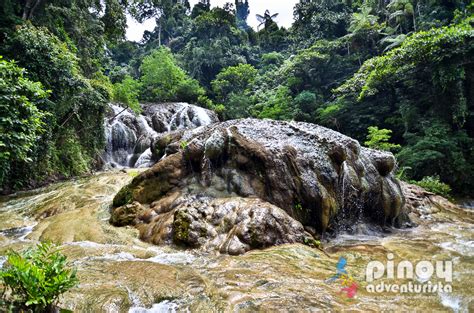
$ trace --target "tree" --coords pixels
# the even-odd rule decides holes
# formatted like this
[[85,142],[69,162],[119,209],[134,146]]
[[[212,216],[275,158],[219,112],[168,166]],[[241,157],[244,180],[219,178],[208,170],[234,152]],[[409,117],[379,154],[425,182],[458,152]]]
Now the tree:
[[110,90],[110,85],[105,77],[99,75],[87,80],[81,73],[78,58],[70,51],[67,45],[62,42],[45,28],[39,28],[26,24],[17,29],[3,47],[17,61],[19,66],[24,67],[27,71],[27,77],[35,81],[41,82],[44,87],[52,91],[48,101],[43,101],[36,103],[37,108],[47,114],[44,120],[44,133],[35,143],[29,156],[34,161],[29,163],[21,162],[11,163],[12,167],[8,181],[13,182],[19,187],[26,182],[34,182],[50,175],[55,175],[67,177],[84,173],[92,167],[94,157],[102,150],[104,143],[104,132],[103,127],[104,109]]
[[351,18],[350,25],[348,29],[350,32],[354,33],[358,33],[366,29],[372,29],[377,22],[377,16],[371,14],[372,8],[366,5],[365,5],[361,7],[360,12],[357,12],[353,13]]
[[141,113],[141,108],[139,104],[138,98],[140,94],[142,86],[140,82],[133,79],[130,75],[126,75],[122,81],[114,84],[114,90],[113,99],[118,102],[133,110],[137,114]]
[[271,15],[269,10],[266,10],[264,14],[263,15],[257,14],[256,13],[256,17],[260,24],[257,27],[258,30],[262,25],[266,28],[270,27],[271,25],[275,23],[274,20],[279,14],[278,13],[272,14]]
[[168,48],[161,47],[144,58],[140,70],[142,74],[140,79],[143,86],[142,96],[145,100],[152,101],[197,101],[198,97],[204,94],[204,90],[200,87],[198,83],[187,75],[185,71],[178,66],[176,61],[171,52]]
[[163,44],[168,45],[174,38],[182,36],[184,31],[188,27],[189,19],[186,13],[190,10],[189,1],[162,0],[152,8],[156,11],[154,15],[156,22],[156,26],[153,32],[146,32],[143,41],[150,47],[155,48],[159,47]]
[[321,1],[307,0],[301,0],[295,5],[294,12],[294,22],[291,28],[293,40],[298,47],[305,48],[310,46],[316,41],[320,39],[334,39],[346,35],[351,10],[344,2],[325,0]]
[[411,18],[413,30],[416,31],[416,23],[414,7],[410,0],[392,0],[387,7],[391,13],[389,17],[390,20],[394,20],[396,24],[396,28],[399,29],[400,33],[408,32],[408,18]]
[[467,130],[452,130],[450,125],[439,120],[428,123],[424,123],[423,129],[417,133],[410,133],[405,136],[406,143],[397,156],[401,166],[411,168],[408,174],[408,177],[415,180],[421,180],[425,177],[430,176],[439,176],[441,180],[454,187],[458,192],[470,192],[474,186],[474,181],[472,177],[474,170],[473,162],[474,156],[470,147],[474,146],[474,139],[468,135]]
[[28,20],[32,18],[34,13],[39,6],[41,4],[42,0],[25,0],[24,3],[22,13],[22,19],[24,20]]
[[2,186],[11,169],[11,165],[15,162],[27,162],[31,161],[30,156],[31,150],[43,130],[43,119],[46,115],[37,108],[37,104],[45,101],[48,96],[48,92],[43,89],[41,83],[32,81],[25,77],[25,70],[19,67],[13,62],[4,60],[0,55],[0,162],[0,186]]
[[248,111],[253,102],[249,94],[257,75],[257,70],[252,65],[246,64],[241,64],[229,67],[220,72],[212,82],[211,85],[217,101],[225,105],[224,117],[228,119],[232,119],[245,117],[249,115]]
[[257,32],[258,43],[262,52],[283,51],[288,48],[289,42],[288,36],[289,32],[283,27],[278,27],[277,23],[270,19],[265,22],[265,27]]
[[119,0],[105,0],[105,9],[104,14],[101,18],[101,20],[104,25],[104,33],[105,37],[109,43],[113,43],[120,42],[125,36],[125,31],[127,27],[127,23],[125,15],[123,6]]
[[237,23],[238,27],[243,30],[245,30],[249,29],[249,27],[247,23],[247,19],[250,13],[248,0],[235,0],[236,15]]
[[[11,24],[4,28],[7,36],[13,32],[14,28],[12,24],[23,24],[27,21],[37,27],[45,27],[53,34],[68,45],[81,59],[80,65],[86,77],[90,78],[93,74],[101,69],[100,63],[104,61],[106,44],[115,43],[125,37],[126,19],[125,10],[128,2],[117,0],[96,1],[92,0],[72,0],[68,1],[58,0],[3,0],[2,4],[6,11],[7,19]],[[21,22],[17,20],[21,18]]]
[[439,175],[441,180],[450,184],[456,192],[465,192],[474,186],[474,166],[474,155],[471,148],[474,140],[474,128],[473,99],[470,90],[474,79],[473,62],[471,56],[474,52],[472,18],[467,18],[458,24],[424,31],[420,31],[408,36],[399,47],[394,48],[382,55],[367,60],[356,73],[336,90],[338,109],[331,115],[337,120],[341,131],[354,137],[360,136],[362,127],[376,125],[393,130],[394,142],[404,146],[397,156],[401,165],[411,167],[410,178],[419,180],[426,176]]
[[190,31],[186,37],[186,42],[184,48],[179,52],[181,60],[192,77],[196,78],[205,88],[211,88],[210,83],[222,69],[242,63],[247,63],[249,54],[248,39],[247,33],[241,30],[237,27],[236,20],[233,10],[229,7],[220,8],[216,7],[209,11],[201,14],[194,20]]
[[294,110],[291,106],[292,100],[291,93],[288,87],[284,86],[280,86],[274,90],[270,90],[260,96],[264,99],[264,100],[256,105],[257,114],[259,118],[268,118],[280,120],[287,120],[292,119]]
[[389,151],[399,149],[401,146],[397,144],[390,143],[389,141],[391,137],[392,131],[388,129],[380,129],[376,126],[370,126],[368,129],[367,141],[364,142],[365,145],[370,148],[385,151]]
[[195,18],[201,15],[202,14],[210,11],[210,0],[199,0],[199,1],[193,8],[191,13],[191,17],[194,18]]
[[255,80],[257,75],[257,71],[252,65],[246,64],[238,64],[240,65],[228,67],[220,72],[216,77],[211,83],[213,91],[218,99],[225,102],[230,94],[235,93],[235,94],[240,93],[239,94],[243,93],[251,87]]
[[314,119],[315,112],[322,102],[322,99],[313,92],[306,90],[296,96],[293,101],[293,105],[295,109],[294,116],[295,120],[302,121],[310,122]]
[[384,44],[389,44],[384,48],[384,52],[388,51],[394,48],[401,46],[407,37],[407,35],[403,34],[398,34],[400,35],[392,36],[387,36],[381,40],[381,43]]

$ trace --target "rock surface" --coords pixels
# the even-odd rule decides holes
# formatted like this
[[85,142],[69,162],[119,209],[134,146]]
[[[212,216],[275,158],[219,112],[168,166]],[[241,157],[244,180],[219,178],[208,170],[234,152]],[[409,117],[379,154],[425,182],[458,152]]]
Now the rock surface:
[[[246,312],[312,311],[316,308],[329,311],[347,311],[348,303],[362,312],[384,311],[399,311],[402,306],[408,311],[441,312],[458,309],[463,312],[472,311],[472,274],[474,270],[472,241],[474,212],[452,206],[444,208],[443,201],[438,203],[438,210],[416,228],[400,230],[393,229],[390,235],[382,233],[346,235],[342,234],[324,245],[324,253],[301,244],[287,244],[265,249],[255,249],[237,257],[175,247],[171,245],[157,246],[138,240],[139,232],[135,227],[113,227],[108,223],[110,202],[120,188],[130,182],[137,170],[129,170],[128,174],[123,171],[108,172],[55,184],[45,188],[0,198],[0,266],[6,261],[4,256],[9,249],[18,251],[36,244],[38,239],[61,243],[60,249],[78,270],[80,285],[60,297],[59,307],[77,312],[133,312],[156,311],[155,304],[169,303],[173,307],[159,307],[162,311],[219,312],[235,311]],[[388,253],[393,253],[396,260],[433,260],[454,260],[453,293],[447,294],[456,306],[446,307],[446,299],[436,295],[426,297],[423,302],[417,297],[402,297],[390,292],[377,293],[376,297],[364,288],[359,288],[356,297],[349,299],[342,293],[340,283],[327,284],[327,280],[334,275],[340,256],[348,260],[346,269],[358,283],[365,280],[365,269],[368,263],[375,260],[386,262]],[[149,214],[139,214],[145,219],[164,213],[178,197],[180,193],[172,193],[153,203],[141,205]],[[151,223],[142,223],[137,218],[137,227],[152,227]],[[434,276],[433,285],[445,280]],[[440,199],[436,196],[428,195],[433,200]],[[209,243],[207,236],[203,242]],[[418,215],[416,211],[409,215]],[[258,199],[246,198],[251,201]]]
[[[191,130],[180,130],[159,135],[153,140],[152,153],[162,159],[150,169],[135,177],[132,183],[122,189],[115,197],[112,218],[124,211],[122,206],[135,201],[147,207],[146,214],[138,214],[131,224],[135,225],[141,232],[142,239],[156,243],[171,241],[192,246],[212,246],[229,253],[240,253],[252,248],[262,247],[289,242],[303,242],[308,234],[304,230],[303,226],[321,233],[361,219],[384,225],[397,225],[400,221],[404,199],[399,183],[392,174],[395,164],[394,155],[361,147],[357,141],[329,129],[308,123],[271,121],[267,120],[245,119],[214,124]],[[230,210],[239,217],[227,219],[228,227],[222,227],[220,215]],[[254,232],[251,225],[261,224]]]
[[218,122],[218,116],[213,112],[197,106],[185,103],[163,103],[157,104],[149,103],[142,105],[143,110],[142,114],[136,115],[130,110],[114,104],[109,105],[110,109],[107,117],[105,121],[106,139],[106,147],[103,158],[106,167],[112,168],[117,167],[148,167],[154,164],[158,160],[154,160],[150,149],[153,138],[157,137],[159,133],[166,132],[177,129],[187,129],[207,125]]
[[444,222],[451,221],[460,217],[466,222],[470,222],[474,221],[474,213],[472,210],[464,208],[454,203],[443,197],[428,191],[416,185],[410,184],[405,182],[401,182],[402,191],[405,196],[406,202],[404,210],[409,218],[409,220],[417,224],[429,224],[436,221],[439,222]]
[[166,197],[157,202],[153,203],[149,211],[137,215],[136,225],[140,231],[141,239],[156,244],[169,243],[173,242],[194,248],[201,247],[207,250],[216,249],[223,253],[234,255],[241,254],[256,248],[262,248],[285,243],[301,243],[312,240],[312,236],[304,231],[302,224],[292,218],[284,210],[255,198],[242,198],[238,197],[217,199],[192,195],[177,198],[172,194],[170,199]]

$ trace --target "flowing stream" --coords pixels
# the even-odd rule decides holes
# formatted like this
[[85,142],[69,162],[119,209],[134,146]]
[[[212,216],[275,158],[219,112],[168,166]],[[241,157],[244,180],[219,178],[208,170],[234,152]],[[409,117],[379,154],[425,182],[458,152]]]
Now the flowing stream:
[[[342,234],[325,243],[325,253],[302,245],[285,245],[264,250],[256,250],[241,256],[218,255],[166,246],[160,247],[147,244],[138,240],[136,230],[132,228],[118,228],[108,225],[109,207],[116,192],[137,174],[137,169],[126,172],[106,172],[24,193],[2,198],[0,202],[0,256],[9,249],[21,249],[32,245],[39,240],[49,239],[61,243],[63,251],[78,269],[80,285],[61,297],[61,306],[81,312],[169,312],[186,310],[207,312],[218,311],[302,311],[351,309],[355,311],[386,310],[466,312],[472,309],[474,258],[473,223],[466,218],[466,212],[441,214],[440,221],[406,230],[395,230],[390,234],[383,234],[376,230],[361,226],[359,234]],[[385,292],[374,294],[365,290],[365,268],[369,261],[378,260],[386,264],[387,253],[394,253],[396,261],[405,260],[415,261],[436,259],[453,261],[452,293],[437,292],[428,294],[396,294]],[[346,297],[338,283],[328,283],[327,279],[335,274],[337,261],[341,256],[347,259],[346,269],[360,287],[353,298]],[[0,266],[6,258],[0,257]]]
[[[51,240],[60,244],[62,250],[78,270],[80,284],[60,298],[60,306],[79,312],[161,312],[190,311],[195,312],[316,311],[411,311],[468,312],[473,310],[474,232],[472,210],[441,211],[432,217],[432,221],[414,228],[383,233],[379,229],[363,224],[353,225],[351,233],[342,233],[324,243],[324,252],[304,245],[284,245],[264,250],[255,250],[240,256],[231,256],[167,246],[154,246],[138,240],[138,231],[130,227],[117,228],[108,224],[113,196],[143,169],[130,169],[119,171],[113,168],[145,167],[153,163],[150,143],[154,136],[164,132],[210,124],[217,119],[203,109],[185,104],[170,104],[166,112],[152,105],[146,108],[147,115],[137,116],[112,105],[115,119],[106,121],[107,148],[103,158],[109,170],[92,176],[55,184],[47,187],[0,198],[0,267],[4,266],[6,252],[10,249],[19,250],[33,245],[40,240]],[[394,261],[448,260],[453,262],[452,292],[410,293],[403,294],[390,292],[372,293],[368,291],[365,275],[367,264],[371,261],[380,261],[385,265],[390,252],[395,256]],[[339,281],[331,283],[327,280],[335,275],[338,261],[341,256],[347,261],[345,269],[357,286],[357,292],[350,298]],[[407,282],[402,279],[384,279],[390,284]],[[350,197],[344,194],[344,201],[350,201]]]

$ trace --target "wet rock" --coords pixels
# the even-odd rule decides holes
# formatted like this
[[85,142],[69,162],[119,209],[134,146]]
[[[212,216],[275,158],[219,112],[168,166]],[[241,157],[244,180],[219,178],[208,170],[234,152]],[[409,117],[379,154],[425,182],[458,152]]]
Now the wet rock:
[[[61,297],[61,307],[69,309],[75,312],[128,312],[130,308],[140,303],[145,307],[151,307],[153,303],[158,302],[162,299],[177,299],[187,295],[197,298],[205,292],[207,287],[202,277],[191,269],[181,267],[150,262],[126,261],[115,262],[89,261],[87,265],[78,271],[78,276],[81,282],[81,288],[75,288],[68,292],[66,297]],[[101,282],[100,286],[96,282]]]
[[405,196],[406,200],[401,217],[400,223],[413,224],[427,224],[435,222],[450,222],[453,220],[462,220],[465,222],[474,222],[474,214],[471,210],[462,208],[443,197],[428,191],[419,186],[411,184],[405,182],[401,182],[401,187]]
[[144,115],[151,117],[153,128],[159,133],[167,132],[180,129],[189,129],[207,125],[218,122],[219,121],[216,113],[212,111],[193,105],[185,103],[169,103],[155,104],[149,103],[151,104],[143,104],[144,108]]
[[[218,122],[217,115],[213,112],[197,106],[185,103],[168,103],[154,104],[148,103],[142,105],[143,110],[142,114],[137,115],[130,110],[113,104],[109,105],[110,109],[105,122],[106,136],[107,145],[101,161],[109,168],[122,167],[148,167],[152,165],[166,153],[165,148],[169,145],[168,138],[177,139],[173,136],[169,137],[167,133],[177,130],[181,130],[194,128]],[[159,148],[164,145],[163,149]]]
[[138,202],[135,201],[130,204],[127,204],[120,207],[114,209],[111,215],[110,222],[115,226],[122,226],[131,225],[135,223],[135,219],[145,210],[143,206]]
[[[174,198],[174,201],[155,205],[154,209],[164,213],[159,214],[152,220],[146,220],[145,215],[149,216],[150,212],[143,212],[137,219],[145,221],[136,226],[140,231],[140,239],[157,244],[170,243],[209,250],[218,250],[223,253],[237,255],[256,248],[263,248],[286,243],[304,243],[306,238],[313,238],[310,234],[305,231],[302,225],[281,209],[271,204],[258,199],[234,197],[230,198],[212,198],[186,195]],[[162,207],[167,204],[167,208]]]
[[[382,225],[397,225],[397,219],[402,212],[404,199],[399,183],[393,176],[395,160],[392,154],[360,147],[358,142],[337,132],[313,124],[249,119],[244,119],[215,124],[192,130],[186,130],[155,142],[154,150],[167,151],[166,156],[152,168],[136,177],[127,188],[129,198],[123,197],[123,191],[115,198],[120,206],[135,200],[144,204],[155,203],[169,194],[179,192],[183,196],[193,196],[208,197],[211,201],[237,196],[241,198],[257,198],[266,207],[270,204],[282,210],[289,217],[313,231],[315,235],[321,234],[330,227],[334,229],[343,224],[351,224],[356,220],[364,219]],[[184,200],[180,203],[175,202],[173,227],[179,231],[173,235],[175,240],[191,246],[202,246],[204,241],[214,240],[203,235],[210,231],[204,216],[198,214],[190,203]],[[264,231],[256,226],[259,234],[266,232],[269,237],[258,243],[251,240],[252,227],[237,227],[240,235],[226,241],[224,251],[230,253],[242,252],[250,248],[263,247],[281,242],[294,242],[273,229],[282,225],[269,223],[267,215],[249,208],[241,209],[243,215],[257,213],[265,216],[262,220]],[[231,225],[236,226],[241,220],[231,219]],[[202,213],[209,214],[204,207]]]
[[224,151],[226,143],[226,139],[225,135],[220,132],[213,132],[210,137],[206,140],[204,149],[206,149],[204,153],[207,158],[211,159],[215,159],[219,157]]

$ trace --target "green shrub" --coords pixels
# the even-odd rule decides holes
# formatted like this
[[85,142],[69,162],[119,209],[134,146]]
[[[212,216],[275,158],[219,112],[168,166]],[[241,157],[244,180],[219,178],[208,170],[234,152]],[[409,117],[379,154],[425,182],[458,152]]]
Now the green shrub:
[[70,268],[66,258],[63,254],[59,252],[56,246],[50,243],[40,243],[35,248],[31,248],[21,253],[10,251],[7,256],[7,261],[4,269],[0,270],[0,280],[2,281],[4,290],[3,295],[3,301],[12,304],[14,308],[19,310],[30,309],[34,312],[50,311],[60,295],[76,285],[78,282],[75,269]]
[[407,173],[408,171],[412,169],[412,168],[407,166],[403,166],[398,168],[396,174],[396,178],[403,181],[409,181],[409,179]]
[[113,207],[118,207],[131,203],[133,200],[133,194],[129,186],[124,186],[115,196],[113,200]]
[[230,66],[221,71],[211,83],[212,89],[216,96],[220,101],[226,101],[229,97],[230,94],[242,94],[251,87],[255,80],[257,76],[258,71],[251,65],[247,64],[240,64],[236,66]]
[[123,104],[127,106],[133,110],[137,114],[141,114],[141,108],[138,99],[142,86],[140,82],[133,79],[130,75],[126,75],[122,81],[114,84],[113,87],[114,90],[113,95],[114,100]]
[[[265,95],[264,101],[256,106],[258,113],[257,112],[259,118],[267,118],[279,120],[287,120],[292,118],[293,113],[293,109],[291,105],[293,101],[289,87],[283,86],[279,86],[278,88],[270,90]],[[262,109],[258,110],[260,106]]]
[[210,99],[206,96],[199,96],[198,98],[197,105],[211,110],[218,114],[219,119],[222,120],[224,119],[224,114],[226,110],[226,107],[222,104],[215,103]]
[[190,78],[186,78],[177,85],[176,92],[176,99],[180,101],[188,102],[193,103],[197,101],[201,97],[205,95],[205,90],[200,86],[198,81]]
[[426,176],[420,181],[411,181],[411,183],[415,184],[431,192],[444,197],[449,198],[450,198],[451,187],[448,184],[441,182],[439,176]]
[[376,126],[369,126],[368,129],[367,141],[365,141],[365,145],[370,148],[384,151],[388,151],[398,149],[401,147],[400,145],[391,143],[389,141],[391,137],[392,131],[388,129],[380,129]]

